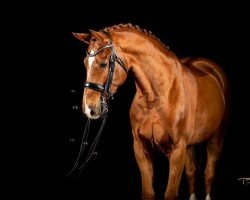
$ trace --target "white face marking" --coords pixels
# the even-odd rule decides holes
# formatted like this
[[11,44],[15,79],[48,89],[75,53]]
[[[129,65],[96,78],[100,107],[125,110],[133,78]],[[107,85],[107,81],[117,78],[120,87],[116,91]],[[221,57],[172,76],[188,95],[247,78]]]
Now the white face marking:
[[194,193],[192,193],[189,200],[196,200],[196,198]]
[[[86,98],[84,99],[85,109],[85,113],[87,116],[87,117],[91,118],[91,113],[90,115],[91,110],[87,104],[86,102]],[[89,69],[87,74],[87,78],[88,78],[92,65],[94,61],[95,57],[88,57],[88,61]],[[91,50],[90,54],[93,54],[94,52],[94,50]]]
[[205,200],[211,200],[210,194],[207,194]]
[[[87,104],[86,102],[86,98],[84,98],[85,114],[86,114],[88,118],[95,119],[96,119],[100,116],[94,116],[96,115],[92,116],[91,114],[91,110]],[[93,57],[91,57],[89,55],[88,60],[88,65],[89,69],[88,69],[86,81],[89,76],[92,66],[93,63],[95,59],[94,55]],[[90,54],[93,54],[94,52],[94,50],[92,50],[91,49]]]
[[86,97],[84,101],[85,107],[85,114],[88,115],[86,116],[90,118],[91,117],[90,113],[91,109],[89,107],[86,102]]
[[[91,68],[94,60],[95,60],[95,57],[94,56],[92,57],[89,56],[88,59],[89,68]],[[94,50],[91,50],[90,54],[93,54],[94,52]]]
[[86,114],[88,118],[92,119],[96,119],[100,117],[96,115],[92,115],[90,114],[91,110],[87,104],[86,102],[86,98],[84,99],[85,109],[85,114]]

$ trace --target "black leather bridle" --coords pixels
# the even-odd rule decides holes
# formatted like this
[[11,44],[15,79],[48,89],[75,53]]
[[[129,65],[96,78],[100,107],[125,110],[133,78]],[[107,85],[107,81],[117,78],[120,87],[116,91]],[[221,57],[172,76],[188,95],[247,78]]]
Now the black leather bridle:
[[96,153],[95,150],[99,140],[102,133],[107,120],[108,108],[108,104],[110,97],[111,99],[113,98],[113,94],[111,93],[110,88],[112,84],[115,67],[115,62],[116,62],[123,68],[127,75],[128,71],[122,59],[118,57],[114,49],[114,46],[111,38],[108,32],[104,31],[101,32],[105,33],[109,38],[109,44],[102,47],[92,54],[87,51],[88,52],[86,52],[89,57],[93,57],[97,55],[102,51],[105,49],[109,48],[111,52],[109,60],[109,69],[106,82],[105,85],[97,84],[99,83],[87,82],[87,80],[84,84],[84,88],[88,88],[96,91],[101,92],[102,114],[102,123],[100,128],[91,146],[90,147],[87,155],[84,162],[82,163],[80,167],[79,166],[81,157],[82,157],[85,149],[88,144],[88,139],[90,124],[91,119],[88,119],[83,135],[79,152],[77,159],[73,167],[69,173],[67,174],[70,175],[77,169],[80,170],[79,176],[84,168],[95,153]]
[[107,77],[107,81],[106,81],[105,85],[100,84],[86,81],[84,84],[84,88],[88,88],[102,93],[101,97],[102,103],[105,99],[105,102],[111,98],[112,100],[113,96],[113,93],[111,93],[110,88],[112,84],[115,67],[115,62],[116,62],[123,68],[127,75],[128,71],[122,59],[118,57],[114,49],[114,46],[111,37],[109,33],[105,31],[101,31],[104,33],[109,37],[109,44],[102,47],[92,54],[87,51],[86,52],[87,56],[91,57],[95,57],[97,55],[105,49],[109,48],[111,52],[109,60],[109,69]]

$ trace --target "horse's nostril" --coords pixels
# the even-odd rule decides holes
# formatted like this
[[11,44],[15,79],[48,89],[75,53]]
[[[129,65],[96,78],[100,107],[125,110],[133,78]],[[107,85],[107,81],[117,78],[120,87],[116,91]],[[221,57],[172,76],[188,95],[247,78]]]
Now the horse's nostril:
[[95,113],[92,108],[90,111],[90,113],[92,116],[96,114]]
[[85,113],[89,118],[96,119],[100,116],[99,115],[98,113],[99,113],[98,109],[97,109],[93,106],[86,106],[85,111]]

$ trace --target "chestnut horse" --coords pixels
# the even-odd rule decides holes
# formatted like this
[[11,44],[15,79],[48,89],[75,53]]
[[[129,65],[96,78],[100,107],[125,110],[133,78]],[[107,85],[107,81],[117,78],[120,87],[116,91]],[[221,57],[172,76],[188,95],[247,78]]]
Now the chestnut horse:
[[[90,30],[90,33],[72,33],[76,38],[88,44],[87,55],[84,60],[87,73],[82,105],[83,112],[91,119],[97,119],[103,114],[102,98],[116,92],[119,86],[123,84],[127,77],[127,72],[133,76],[136,87],[136,93],[130,111],[130,117],[134,141],[134,153],[141,173],[142,191],[142,200],[155,200],[153,185],[153,161],[152,150],[156,147],[168,157],[170,166],[167,188],[164,196],[165,200],[173,200],[178,198],[178,190],[184,166],[189,184],[190,200],[195,200],[195,175],[196,169],[194,151],[194,145],[207,140],[207,162],[205,172],[205,180],[206,200],[211,199],[211,187],[215,174],[215,166],[221,152],[228,106],[228,100],[227,96],[228,84],[225,76],[220,67],[210,60],[190,57],[181,60],[154,36],[149,32],[131,24],[121,24],[98,31]],[[114,63],[112,77],[110,82],[110,60],[112,56]],[[109,81],[109,88],[106,87]]]

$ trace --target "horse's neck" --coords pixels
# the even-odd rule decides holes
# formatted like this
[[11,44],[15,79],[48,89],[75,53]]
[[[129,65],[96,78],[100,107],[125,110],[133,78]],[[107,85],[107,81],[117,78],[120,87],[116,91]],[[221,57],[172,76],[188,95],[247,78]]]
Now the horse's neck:
[[145,93],[149,101],[154,101],[155,99],[165,95],[169,90],[176,76],[176,63],[172,60],[167,58],[167,57],[163,59],[160,57],[157,58],[157,55],[144,55],[146,56],[142,56],[142,61],[138,60],[138,63],[132,66],[132,72],[135,78],[135,81],[137,86],[137,90],[140,90],[144,95]]
[[[152,102],[168,94],[167,94],[177,76],[181,69],[181,65],[180,63],[174,54],[165,50],[164,51],[159,49],[159,46],[157,46],[151,41],[147,40],[143,37],[133,38],[130,34],[129,36],[123,37],[122,41],[116,42],[119,43],[121,48],[126,55],[126,60],[128,65],[131,66],[131,70],[135,80],[137,92],[141,94],[146,97],[147,101]],[[124,41],[126,37],[131,39],[128,41]]]

